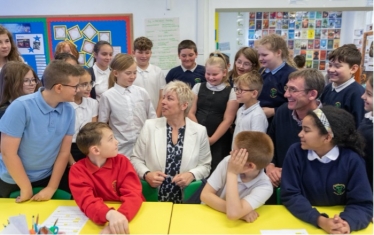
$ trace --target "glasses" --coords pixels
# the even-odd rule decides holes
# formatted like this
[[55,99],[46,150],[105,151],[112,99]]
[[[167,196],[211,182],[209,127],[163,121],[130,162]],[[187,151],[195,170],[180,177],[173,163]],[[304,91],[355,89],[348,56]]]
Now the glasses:
[[79,87],[85,89],[89,87],[91,87],[91,88],[95,86],[96,82],[95,84],[95,81],[90,81],[92,82],[87,82],[79,84]]
[[[61,84],[60,85],[64,86],[71,87],[75,89],[75,93],[77,91],[79,86],[81,85],[79,84],[78,84],[74,86],[65,84]],[[59,84],[59,83],[54,84],[51,88],[51,90],[54,86]]]
[[30,78],[32,79],[24,79],[23,81],[24,85],[32,85],[34,82],[34,84],[38,84],[40,81],[39,80],[35,78]]
[[244,68],[248,68],[252,67],[252,64],[249,62],[244,62],[240,60],[238,60],[235,62],[238,67],[241,66]]
[[235,87],[233,87],[234,91],[235,92],[239,94],[240,94],[246,91],[250,92],[251,91],[255,91],[255,89],[251,89],[245,90],[247,89],[242,89]]
[[289,87],[286,85],[285,87],[284,85],[284,89],[285,93],[287,91],[291,94],[292,94],[304,91],[310,91],[310,89],[299,90],[294,87]]

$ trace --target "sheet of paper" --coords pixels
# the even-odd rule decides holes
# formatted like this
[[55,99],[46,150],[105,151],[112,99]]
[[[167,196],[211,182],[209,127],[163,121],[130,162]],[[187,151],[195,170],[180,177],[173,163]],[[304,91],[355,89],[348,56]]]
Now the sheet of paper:
[[12,216],[8,219],[10,224],[14,225],[21,233],[22,234],[27,234],[29,233],[29,229],[27,223],[26,216],[24,215],[19,215],[17,216]]
[[84,226],[88,219],[80,209],[76,206],[59,206],[44,222],[41,226],[45,226],[49,227],[53,226],[56,220],[58,219],[58,223],[55,225],[59,227],[59,232],[63,232],[67,234],[79,234],[79,233]]
[[22,234],[22,233],[15,225],[11,224],[10,224],[6,226],[0,233],[1,234]]
[[306,235],[308,234],[306,230],[304,229],[282,229],[280,230],[260,230],[261,234],[265,235],[276,234],[280,234],[297,235]]

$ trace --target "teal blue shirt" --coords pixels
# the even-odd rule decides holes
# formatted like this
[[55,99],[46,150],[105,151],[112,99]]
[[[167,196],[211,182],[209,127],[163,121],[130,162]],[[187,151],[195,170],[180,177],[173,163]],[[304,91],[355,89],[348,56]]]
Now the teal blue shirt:
[[[42,96],[42,87],[35,93],[22,96],[12,102],[0,120],[0,132],[16,138],[21,138],[18,150],[18,154],[21,160],[27,175],[31,182],[34,182],[45,178],[51,175],[54,163],[59,152],[63,138],[67,135],[74,135],[75,112],[72,106],[68,103],[63,102],[58,104],[54,109],[47,104]],[[0,178],[5,182],[11,184],[15,184],[6,167],[0,153]]]

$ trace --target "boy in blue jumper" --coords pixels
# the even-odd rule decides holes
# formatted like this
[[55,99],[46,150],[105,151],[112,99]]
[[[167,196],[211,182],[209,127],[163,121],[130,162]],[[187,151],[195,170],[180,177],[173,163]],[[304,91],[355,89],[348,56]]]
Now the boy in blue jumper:
[[332,51],[329,56],[329,64],[328,73],[331,83],[326,86],[321,98],[322,105],[332,105],[346,110],[354,116],[356,126],[357,128],[364,117],[365,112],[363,103],[360,97],[364,92],[364,88],[359,83],[355,82],[354,75],[357,71],[361,63],[361,54],[359,50],[357,50],[356,46],[352,44],[347,44]]
[[364,107],[367,112],[358,129],[358,132],[362,134],[366,141],[366,144],[364,150],[365,155],[364,158],[366,162],[366,168],[369,181],[372,189],[373,189],[373,76],[371,75],[368,79],[366,83],[365,93],[360,97],[363,99]]
[[205,75],[205,67],[197,64],[195,60],[197,56],[197,49],[196,45],[193,41],[189,40],[184,40],[179,43],[178,48],[178,56],[181,61],[181,65],[173,68],[167,74],[165,79],[167,84],[168,83],[174,80],[179,80],[189,84],[191,88],[197,83],[206,82]]
[[[9,197],[10,192],[20,190],[20,196],[15,200],[18,202],[29,200],[41,201],[50,199],[59,187],[60,181],[66,167],[70,153],[70,148],[74,131],[75,113],[73,108],[68,102],[74,101],[74,97],[79,87],[79,77],[81,74],[78,68],[63,61],[54,60],[50,63],[45,70],[43,76],[44,87],[42,87],[36,92],[32,94],[23,96],[13,101],[0,121],[1,142],[0,169],[0,197]],[[32,187],[45,187],[40,192],[33,195]]]
[[[364,143],[362,137],[357,133],[353,117],[347,111],[331,106],[327,106],[310,112],[302,121],[302,130],[299,134],[300,142],[292,145],[289,149],[283,164],[281,194],[281,201],[293,215],[304,221],[319,227],[330,234],[345,234],[366,228],[372,220],[373,214],[373,196],[366,173],[364,161],[362,157]],[[334,206],[337,205],[345,205],[344,211],[332,218],[325,214],[322,209],[318,210],[311,206]]]

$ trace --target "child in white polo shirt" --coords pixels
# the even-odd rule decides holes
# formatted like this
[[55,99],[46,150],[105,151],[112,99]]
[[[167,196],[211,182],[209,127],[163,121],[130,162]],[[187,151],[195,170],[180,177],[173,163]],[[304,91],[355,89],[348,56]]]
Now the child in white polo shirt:
[[219,164],[208,180],[201,194],[201,201],[213,208],[226,214],[230,220],[242,219],[248,222],[253,222],[258,216],[256,209],[263,205],[273,192],[273,188],[270,180],[264,172],[264,168],[270,163],[273,156],[274,148],[271,138],[267,134],[260,132],[248,131],[244,131],[237,134],[234,141],[234,148],[230,155],[223,159]]
[[75,95],[74,102],[69,102],[75,110],[75,133],[72,140],[71,153],[69,160],[69,165],[73,165],[77,161],[86,157],[78,148],[76,144],[76,138],[79,131],[83,126],[89,122],[96,122],[98,118],[98,101],[89,97],[91,90],[95,84],[91,77],[90,73],[86,70],[82,68],[80,73],[84,74],[80,77],[79,84],[79,89]]

